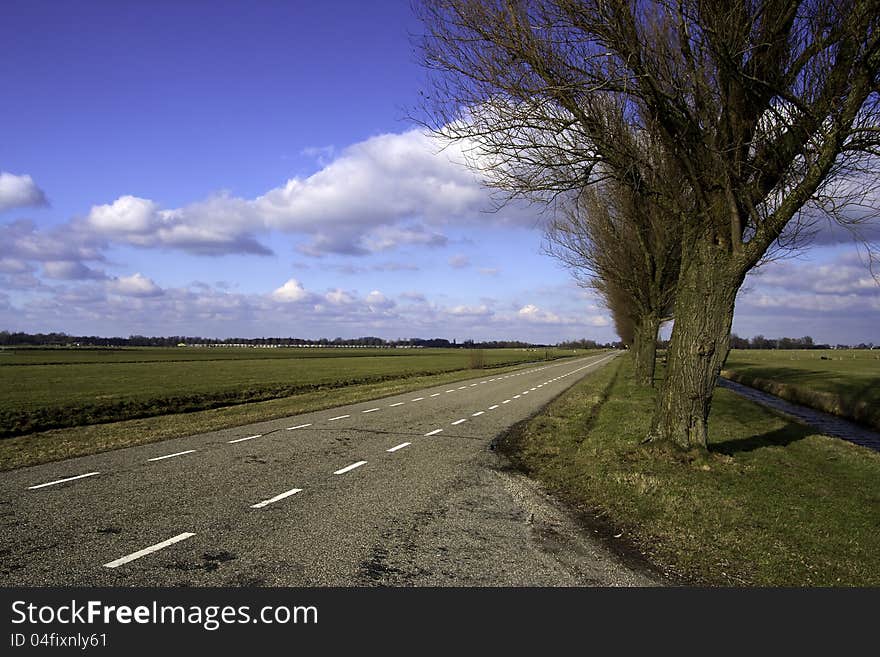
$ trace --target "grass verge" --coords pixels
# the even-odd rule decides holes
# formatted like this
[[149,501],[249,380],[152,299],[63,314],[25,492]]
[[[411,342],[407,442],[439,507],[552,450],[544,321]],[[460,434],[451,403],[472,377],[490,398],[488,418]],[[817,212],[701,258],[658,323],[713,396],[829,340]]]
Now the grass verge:
[[[188,413],[177,413],[109,423],[65,428],[0,439],[0,471],[7,470],[174,438],[255,423],[393,395],[436,385],[487,375],[486,370],[459,370],[433,375],[403,377],[374,383],[342,387],[327,386],[302,394],[255,403],[248,403]],[[492,375],[522,368],[523,364],[492,369]]]
[[615,527],[622,543],[633,545],[664,573],[694,584],[778,586],[880,586],[877,556],[880,551],[880,454],[837,439],[823,436],[724,390],[716,390],[710,422],[710,450],[708,454],[677,453],[639,443],[649,428],[655,393],[632,384],[630,359],[622,356],[582,381],[499,446],[516,464],[589,516],[598,517]]

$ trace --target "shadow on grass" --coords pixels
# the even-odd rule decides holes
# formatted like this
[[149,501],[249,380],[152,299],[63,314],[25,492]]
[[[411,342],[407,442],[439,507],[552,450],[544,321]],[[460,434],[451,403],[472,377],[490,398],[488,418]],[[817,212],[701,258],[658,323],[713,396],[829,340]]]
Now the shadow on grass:
[[792,424],[758,435],[732,440],[727,440],[719,443],[709,444],[710,451],[724,454],[731,456],[737,453],[749,452],[766,447],[783,447],[817,433],[815,429],[803,425]]

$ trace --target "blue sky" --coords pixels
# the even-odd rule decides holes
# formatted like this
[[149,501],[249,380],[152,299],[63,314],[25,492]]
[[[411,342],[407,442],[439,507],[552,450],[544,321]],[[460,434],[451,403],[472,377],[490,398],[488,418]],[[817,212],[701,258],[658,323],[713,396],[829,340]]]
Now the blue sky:
[[[416,106],[424,75],[408,36],[420,30],[407,0],[364,2],[22,2],[5,0],[0,21],[0,282],[0,329],[115,335],[256,336],[517,339],[551,343],[574,338],[615,339],[608,311],[541,250],[540,213],[516,206],[489,214],[490,198],[453,146],[443,151],[404,117]],[[767,266],[760,276],[750,277],[738,303],[734,330],[742,335],[812,335],[817,341],[880,343],[880,295],[876,284],[840,231],[829,231],[803,256]]]

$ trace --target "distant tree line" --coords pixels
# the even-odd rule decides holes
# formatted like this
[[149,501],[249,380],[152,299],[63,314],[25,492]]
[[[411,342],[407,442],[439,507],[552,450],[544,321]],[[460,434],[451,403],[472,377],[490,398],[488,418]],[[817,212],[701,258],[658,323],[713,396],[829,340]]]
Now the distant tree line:
[[768,338],[759,334],[749,339],[740,337],[734,333],[730,335],[730,345],[732,349],[777,349],[781,350],[800,349],[848,349],[852,348],[859,349],[874,349],[874,343],[861,343],[854,345],[815,343],[812,337],[806,336],[799,338],[782,337],[778,338]]
[[423,339],[413,338],[390,340],[372,336],[344,339],[340,337],[333,338],[308,339],[289,337],[274,337],[246,338],[236,337],[220,339],[197,336],[153,336],[131,335],[127,337],[78,336],[61,332],[39,333],[10,332],[0,330],[0,346],[119,347],[172,347],[180,345],[306,346],[313,345],[324,347],[390,347],[491,349],[510,348],[546,348],[552,346],[570,349],[589,349],[622,346],[618,343],[600,344],[593,340],[583,340],[561,343],[557,345],[538,344],[520,341],[482,341],[466,340],[460,343],[442,338]]

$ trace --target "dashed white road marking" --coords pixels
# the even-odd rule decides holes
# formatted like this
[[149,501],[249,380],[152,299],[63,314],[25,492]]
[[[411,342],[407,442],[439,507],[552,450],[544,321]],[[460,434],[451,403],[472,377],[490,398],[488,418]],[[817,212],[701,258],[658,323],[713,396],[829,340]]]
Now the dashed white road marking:
[[513,396],[513,399],[517,399],[521,397],[521,395],[517,395]]
[[311,426],[312,426],[312,423],[305,423],[307,424],[296,425],[298,426],[288,427],[286,430],[290,431],[293,430],[304,428]]
[[467,420],[465,417],[464,419],[460,419],[451,423],[452,426],[458,425],[467,421]]
[[398,403],[390,404],[389,407],[396,407],[404,404],[406,402],[396,402]]
[[111,568],[115,568],[137,559],[194,536],[196,534],[189,532],[185,532],[166,540],[133,553],[110,562],[104,564],[104,567]]
[[460,390],[466,389],[467,386],[462,386],[457,389]]
[[433,393],[435,394],[431,394],[430,397],[435,397],[440,396],[441,393]]
[[262,508],[268,505],[286,498],[298,493],[302,491],[302,489],[294,488],[269,499],[262,501],[251,506],[251,508]]
[[497,404],[490,406],[488,410],[493,410],[499,408],[499,405]]
[[502,402],[502,404],[506,404],[511,402],[511,399],[507,399]]
[[473,383],[468,387],[474,387],[478,385],[477,383]]
[[262,437],[262,434],[257,434],[250,436],[236,439],[228,441],[226,441],[230,444],[251,440],[257,438]]
[[147,461],[157,461],[175,457],[195,452],[195,448],[190,450],[187,450],[175,453],[147,459]]
[[368,413],[375,412],[380,410],[380,408],[376,407],[377,408],[366,409],[368,410],[363,410],[362,413]]
[[339,475],[344,474],[348,472],[364,465],[368,462],[366,461],[359,461],[352,464],[334,472],[333,475]]
[[88,473],[70,477],[32,486],[27,487],[28,490],[32,490],[63,483],[75,480],[93,476],[100,474],[99,472],[91,472]]
[[432,431],[425,434],[423,435],[426,437],[435,435],[440,433],[444,430],[442,429],[437,429]]
[[411,443],[409,442],[405,442],[403,443],[393,447],[386,450],[387,452],[392,453],[411,445]]
[[328,419],[328,421],[334,421],[342,419],[348,418],[351,416],[346,414],[347,415],[343,415],[334,417]]
[[472,417],[476,417],[481,415],[484,414],[484,411],[479,411],[472,414]]
[[413,399],[412,398],[411,402],[415,402],[420,401],[424,399],[424,397],[418,397]]
[[447,393],[452,393],[456,391],[453,389],[448,390],[444,391]]

